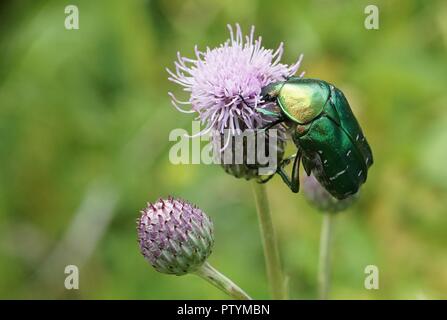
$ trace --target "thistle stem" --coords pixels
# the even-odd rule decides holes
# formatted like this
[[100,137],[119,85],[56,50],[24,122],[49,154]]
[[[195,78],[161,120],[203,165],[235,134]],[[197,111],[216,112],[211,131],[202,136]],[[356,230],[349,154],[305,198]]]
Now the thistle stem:
[[274,230],[270,213],[269,205],[265,187],[266,186],[253,180],[251,182],[256,204],[261,235],[263,245],[267,276],[272,296],[273,299],[282,300],[287,299],[287,295],[286,282],[282,271],[281,262]]
[[251,300],[253,299],[249,296],[239,287],[229,279],[218,271],[207,262],[206,262],[194,273],[199,276],[213,285],[233,298],[239,300]]
[[320,236],[320,248],[318,272],[318,283],[319,299],[324,300],[328,299],[328,296],[330,284],[330,271],[331,249],[331,243],[333,224],[334,214],[325,212],[323,215],[323,219],[321,231]]

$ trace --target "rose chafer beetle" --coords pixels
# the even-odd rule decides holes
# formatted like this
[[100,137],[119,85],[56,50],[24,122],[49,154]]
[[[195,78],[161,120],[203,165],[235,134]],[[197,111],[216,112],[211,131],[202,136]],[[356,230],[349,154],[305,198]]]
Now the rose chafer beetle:
[[[261,93],[264,101],[277,103],[281,112],[277,113],[263,109],[257,109],[262,113],[279,117],[267,126],[265,130],[283,122],[291,132],[292,139],[298,149],[296,154],[280,163],[276,171],[293,192],[297,193],[299,189],[299,169],[301,161],[308,176],[312,172],[323,187],[337,199],[343,199],[356,193],[361,185],[366,181],[369,167],[374,163],[371,149],[362,132],[361,128],[352,112],[348,102],[343,93],[334,86],[322,80],[291,77],[285,81],[275,82],[270,84],[263,88]],[[291,179],[284,170],[284,167],[288,164],[294,157]],[[267,182],[273,175],[262,181]]]

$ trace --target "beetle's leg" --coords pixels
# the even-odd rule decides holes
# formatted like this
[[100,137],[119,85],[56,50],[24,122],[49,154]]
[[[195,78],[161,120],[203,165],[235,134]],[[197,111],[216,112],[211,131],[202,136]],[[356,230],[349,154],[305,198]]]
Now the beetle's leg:
[[258,179],[258,183],[263,184],[267,183],[269,181],[273,178],[275,174],[272,174],[270,175],[266,178],[262,179]]
[[292,169],[292,175],[291,180],[288,176],[283,167],[278,167],[277,172],[281,177],[286,184],[294,193],[298,193],[300,188],[299,175],[299,166],[302,154],[300,149],[299,149],[296,154]]
[[268,124],[264,127],[263,127],[258,130],[267,131],[273,127],[285,121],[285,119],[281,117],[281,118],[278,119]]
[[298,193],[300,188],[300,182],[299,171],[300,163],[302,155],[301,149],[298,149],[296,157],[293,165],[292,172],[292,186],[296,191],[296,193]]
[[[285,159],[282,160],[278,166],[277,170],[278,172],[278,168],[283,168],[289,164],[291,160],[295,158],[296,157],[296,153],[295,155],[290,156]],[[268,182],[268,181],[272,179],[277,172],[276,172],[266,177],[268,178],[260,179],[259,178],[258,183],[263,184]]]
[[284,159],[280,162],[279,167],[282,167],[283,168],[289,164],[290,164],[291,160],[296,158],[297,154],[293,154],[295,155],[292,155]]
[[278,119],[266,125],[266,126],[259,129],[258,130],[265,133],[265,136],[268,138],[270,138],[268,131],[269,130],[273,127],[284,122],[286,119],[282,117]]
[[246,101],[245,100],[244,98],[240,93],[239,96],[244,104],[248,107],[250,108],[250,107]]
[[262,184],[268,182],[280,169],[283,170],[283,168],[289,164],[292,159],[295,159],[294,163],[295,165],[297,153],[294,155],[290,156],[285,159],[282,160],[278,166],[276,172],[273,174],[264,179],[259,179],[258,182]]

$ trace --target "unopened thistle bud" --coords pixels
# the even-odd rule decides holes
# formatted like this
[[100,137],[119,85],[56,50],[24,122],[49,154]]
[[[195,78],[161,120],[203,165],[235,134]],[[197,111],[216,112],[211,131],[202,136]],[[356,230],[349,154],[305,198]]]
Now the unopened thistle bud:
[[213,229],[213,225],[209,217],[198,208],[183,200],[169,198],[164,200],[160,199],[153,204],[149,203],[145,209],[141,211],[141,216],[138,222],[138,239],[141,253],[151,264],[157,271],[168,274],[181,275],[194,272],[205,263],[206,260],[211,253],[214,241]]
[[326,212],[334,213],[345,210],[354,203],[357,198],[357,194],[351,196],[343,200],[339,200],[335,198],[323,187],[321,185],[315,177],[311,174],[310,176],[304,175],[302,187],[303,192],[304,196],[308,201],[311,204],[321,211]]
[[214,268],[206,261],[211,253],[214,242],[213,225],[209,217],[200,209],[183,200],[170,197],[164,200],[160,199],[154,203],[148,203],[147,207],[141,211],[141,216],[137,222],[138,240],[141,253],[157,271],[168,274],[181,275],[193,273],[207,281],[233,298],[242,300],[251,299],[242,289]]

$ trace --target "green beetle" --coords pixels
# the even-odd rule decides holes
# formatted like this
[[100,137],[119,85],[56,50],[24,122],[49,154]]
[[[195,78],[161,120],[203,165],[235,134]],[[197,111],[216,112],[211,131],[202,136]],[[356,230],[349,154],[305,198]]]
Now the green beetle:
[[[280,123],[285,123],[291,132],[292,138],[298,150],[296,155],[281,162],[276,171],[293,192],[297,193],[299,189],[299,168],[301,159],[307,175],[313,173],[322,186],[337,199],[343,199],[356,193],[361,185],[366,181],[368,169],[373,163],[372,151],[343,93],[334,86],[322,80],[292,77],[285,81],[271,83],[262,89],[262,95],[265,102],[275,102],[281,110],[280,114],[258,109],[261,113],[279,116],[278,120],[271,123],[265,128],[266,130]],[[290,163],[291,158],[294,158],[291,180],[284,170],[285,165]],[[261,181],[262,183],[267,181],[273,176]]]

